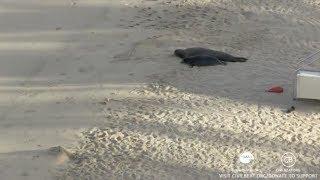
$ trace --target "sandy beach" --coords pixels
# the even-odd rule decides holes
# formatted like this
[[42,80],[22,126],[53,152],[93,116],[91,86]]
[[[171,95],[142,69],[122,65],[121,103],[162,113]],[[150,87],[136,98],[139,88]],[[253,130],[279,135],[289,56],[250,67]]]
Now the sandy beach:
[[[262,0],[247,1],[243,0],[107,0],[66,0],[42,1],[0,0],[0,179],[173,179],[218,179],[222,173],[251,173],[259,174],[291,172],[298,174],[310,174],[317,175],[320,171],[320,102],[312,100],[293,100],[294,72],[300,59],[320,50],[320,0],[284,0],[280,1]],[[173,55],[175,48],[204,47],[248,58],[245,63],[229,63],[225,66],[196,67],[191,68],[180,63],[180,59]],[[281,161],[284,154],[289,152],[295,156],[295,164],[291,167],[285,167]],[[244,152],[252,153],[254,160],[248,164],[240,163],[239,156]],[[285,91],[281,94],[268,93],[264,90],[274,85],[282,86]],[[293,104],[296,108],[295,112],[289,113],[283,112]],[[310,65],[320,70],[320,62]]]

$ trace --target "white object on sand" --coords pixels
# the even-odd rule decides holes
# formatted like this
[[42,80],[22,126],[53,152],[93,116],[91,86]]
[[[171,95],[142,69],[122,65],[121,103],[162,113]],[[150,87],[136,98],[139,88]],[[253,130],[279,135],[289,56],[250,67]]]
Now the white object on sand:
[[296,98],[309,99],[319,99],[320,101],[320,72],[303,70],[299,70],[297,74],[296,89]]
[[295,98],[300,99],[316,99],[320,100],[320,70],[310,70],[305,68],[306,65],[309,65],[313,63],[319,59],[320,58],[316,56],[320,54],[320,50],[315,53],[310,56],[309,56],[302,61],[298,62],[301,64],[306,64],[298,68],[296,72],[296,81],[295,94]]

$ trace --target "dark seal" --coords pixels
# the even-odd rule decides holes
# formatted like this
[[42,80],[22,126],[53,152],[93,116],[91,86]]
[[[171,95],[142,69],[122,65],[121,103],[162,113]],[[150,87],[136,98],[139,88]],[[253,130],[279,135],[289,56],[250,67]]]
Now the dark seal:
[[[219,51],[198,47],[192,47],[194,48],[180,49],[175,50],[174,54],[178,57],[182,58],[182,59],[191,57],[204,56],[214,57],[221,61],[230,62],[245,62],[249,59],[243,57],[239,57],[233,56],[229,54]],[[200,59],[202,59],[201,57]]]
[[187,64],[191,67],[198,66],[198,67],[203,66],[209,66],[222,65],[226,65],[227,63],[223,61],[221,61],[217,58],[212,56],[200,55],[199,56],[195,56],[189,57],[184,58],[181,63]]

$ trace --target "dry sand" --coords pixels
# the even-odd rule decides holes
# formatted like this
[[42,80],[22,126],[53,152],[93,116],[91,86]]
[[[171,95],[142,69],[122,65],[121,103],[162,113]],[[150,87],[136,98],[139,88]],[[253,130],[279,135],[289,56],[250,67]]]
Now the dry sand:
[[[292,152],[298,159],[293,169],[296,173],[320,173],[320,112],[319,101],[292,101],[293,81],[293,70],[300,58],[320,49],[320,0],[285,0],[281,1],[261,0],[250,1],[240,0],[183,0],[167,1],[161,0],[143,1],[139,0],[105,1],[100,0],[14,1],[1,1],[0,42],[0,89],[0,129],[0,176],[6,179],[109,179],[113,178],[134,179],[201,179],[216,178],[219,172],[273,172],[285,168],[281,163],[281,156],[286,152]],[[226,66],[192,68],[179,64],[180,60],[171,55],[175,48],[202,46],[249,58],[247,63],[230,63]],[[247,165],[239,163],[239,154],[249,150],[254,156],[254,161]],[[282,85],[285,89],[284,94],[268,94],[263,91],[271,85]],[[48,147],[63,146],[73,153],[49,153]],[[298,110],[288,114],[282,112],[293,104]]]

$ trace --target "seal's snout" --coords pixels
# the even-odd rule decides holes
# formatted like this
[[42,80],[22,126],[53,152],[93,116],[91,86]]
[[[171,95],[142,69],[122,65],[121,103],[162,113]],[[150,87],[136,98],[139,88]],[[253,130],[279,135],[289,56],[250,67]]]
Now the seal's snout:
[[177,49],[174,51],[174,55],[181,58],[185,58],[186,57],[185,53],[183,49]]

